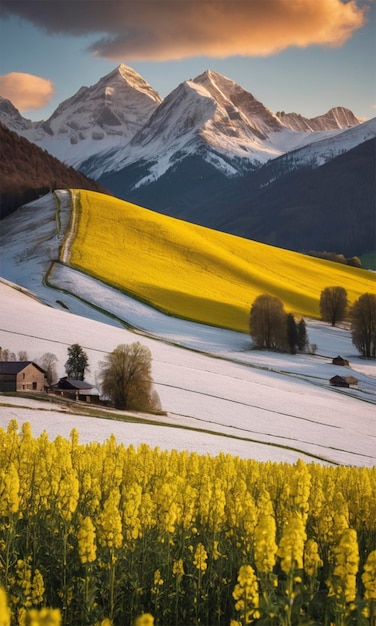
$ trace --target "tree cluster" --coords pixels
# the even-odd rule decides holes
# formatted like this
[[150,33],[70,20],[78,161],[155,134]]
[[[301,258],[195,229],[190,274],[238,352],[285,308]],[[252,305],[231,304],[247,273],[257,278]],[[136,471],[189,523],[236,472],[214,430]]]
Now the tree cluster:
[[[128,409],[150,411],[156,411],[161,410],[159,397],[153,386],[153,382],[151,373],[152,357],[150,350],[138,342],[130,344],[122,344],[116,347],[111,353],[107,354],[104,360],[100,365],[99,379],[103,395],[118,409]],[[86,353],[79,344],[73,344],[68,349],[68,359],[65,365],[67,376],[76,380],[84,380],[89,361]]]
[[[278,297],[267,294],[262,294],[256,298],[251,307],[250,316],[250,332],[255,348],[282,351],[289,351],[293,354],[299,351],[304,351],[308,345],[308,340],[305,322],[303,318],[297,323],[292,313],[286,314],[282,302]],[[320,305],[321,319],[329,323],[334,327],[337,323],[347,318],[351,321],[352,342],[364,358],[376,358],[376,295],[369,293],[362,294],[350,309],[346,290],[338,285],[323,289],[320,296]]]
[[255,348],[282,351],[289,351],[294,354],[298,351],[304,351],[308,343],[306,325],[303,318],[297,323],[292,313],[287,314],[284,309],[283,304],[279,298],[266,293],[258,296],[253,303],[250,312],[250,334],[253,340]]
[[355,302],[351,308],[349,307],[347,293],[343,287],[336,286],[326,288],[321,292],[320,301],[321,320],[329,322],[333,327],[340,321],[343,321],[347,316],[351,323],[352,344],[357,348],[361,355],[367,358],[376,358],[376,295],[369,293],[362,294]]
[[325,251],[320,252],[320,251],[311,250],[307,252],[309,255],[314,257],[332,261],[338,263],[360,268],[362,264],[358,256],[354,256],[350,257],[346,257],[341,253],[337,253]]

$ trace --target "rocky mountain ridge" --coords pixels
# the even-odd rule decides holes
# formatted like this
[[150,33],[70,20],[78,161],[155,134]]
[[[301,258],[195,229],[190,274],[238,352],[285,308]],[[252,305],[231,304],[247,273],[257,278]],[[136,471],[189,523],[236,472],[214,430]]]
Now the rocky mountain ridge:
[[247,91],[230,79],[210,70],[182,83],[163,100],[153,88],[133,69],[125,65],[121,65],[90,87],[81,87],[77,93],[60,104],[47,121],[33,122],[22,117],[9,101],[0,97],[0,122],[40,146],[67,164],[77,168],[96,179],[109,172],[118,171],[140,161],[149,164],[148,173],[138,184],[142,185],[158,178],[178,161],[194,154],[200,154],[227,177],[241,175],[286,152],[342,131],[361,122],[351,111],[342,107],[333,109],[324,115],[309,119],[295,113],[274,113]]

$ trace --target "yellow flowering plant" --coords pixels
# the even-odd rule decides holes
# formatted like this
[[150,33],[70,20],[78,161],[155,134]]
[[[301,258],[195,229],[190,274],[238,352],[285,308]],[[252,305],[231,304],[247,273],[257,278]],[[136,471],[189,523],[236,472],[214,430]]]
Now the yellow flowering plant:
[[[158,624],[221,625],[252,620],[260,626],[319,623],[338,626],[368,626],[375,613],[375,549],[376,519],[373,495],[376,491],[376,468],[331,467],[301,462],[295,464],[263,463],[222,454],[215,456],[163,451],[142,444],[138,447],[118,445],[113,436],[104,443],[80,444],[77,432],[72,432],[70,440],[59,437],[51,442],[45,432],[35,438],[27,424],[19,428],[14,419],[0,434],[0,582],[7,595],[12,624],[24,624],[29,610],[34,610],[35,619],[42,620],[42,609],[59,610],[63,626],[118,624],[133,624],[137,616],[150,614]],[[6,606],[0,592],[0,606]]]

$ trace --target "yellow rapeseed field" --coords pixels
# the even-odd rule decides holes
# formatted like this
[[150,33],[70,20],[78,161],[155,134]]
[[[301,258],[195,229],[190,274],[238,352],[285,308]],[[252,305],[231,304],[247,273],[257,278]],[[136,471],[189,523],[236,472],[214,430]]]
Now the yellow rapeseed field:
[[75,190],[76,232],[71,248],[71,265],[170,314],[209,324],[248,333],[250,308],[255,298],[262,293],[269,293],[277,296],[282,300],[287,311],[299,315],[317,318],[319,314],[319,300],[321,291],[327,286],[341,286],[346,289],[350,305],[363,293],[375,291],[375,278],[371,272],[311,257],[216,231],[162,215],[118,199],[91,191]]
[[112,435],[103,443],[80,444],[78,430],[72,430],[69,439],[58,436],[52,442],[45,431],[35,438],[28,422],[19,427],[15,420],[10,420],[7,429],[0,429],[0,625],[67,626],[201,626],[243,626],[254,623],[258,626],[326,625],[337,626],[374,626],[376,617],[376,468],[332,467],[298,461],[293,465],[269,462],[263,463],[222,453],[215,456],[150,448],[146,445],[124,447]]

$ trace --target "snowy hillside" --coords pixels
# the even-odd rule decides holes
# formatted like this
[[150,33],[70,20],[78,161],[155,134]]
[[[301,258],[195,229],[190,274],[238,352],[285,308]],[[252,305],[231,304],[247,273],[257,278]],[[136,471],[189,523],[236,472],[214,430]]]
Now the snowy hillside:
[[[37,213],[35,202],[18,215],[18,225],[1,250],[0,316],[1,320],[0,345],[14,352],[27,351],[29,359],[37,359],[49,351],[58,357],[58,375],[63,376],[68,345],[78,343],[88,352],[90,367],[87,380],[95,382],[104,355],[120,344],[139,341],[151,349],[153,360],[153,377],[166,417],[128,416],[126,422],[105,420],[67,412],[66,408],[31,400],[0,396],[0,426],[5,427],[11,418],[30,422],[36,435],[45,429],[52,436],[59,434],[67,436],[73,427],[77,427],[82,441],[105,440],[113,431],[120,442],[137,445],[142,442],[165,449],[184,449],[213,454],[224,452],[255,459],[294,462],[297,458],[332,463],[372,466],[376,461],[375,445],[376,363],[362,360],[352,346],[349,331],[307,320],[309,341],[317,345],[316,356],[302,354],[296,356],[253,351],[248,335],[183,321],[162,314],[67,267],[60,266],[58,275],[49,273],[51,261],[57,258],[61,238],[70,216],[66,193],[60,193],[59,231],[48,209],[52,199],[48,196],[38,201],[44,217]],[[331,364],[331,358],[338,353],[349,360],[351,369],[345,371],[359,379],[358,389],[335,389],[328,384],[334,374],[343,375],[345,369]],[[33,233],[33,244],[26,249],[23,228]],[[33,297],[27,292],[14,284],[31,290]],[[77,294],[69,296],[64,289]]]
[[[117,422],[67,413],[66,409],[34,401],[0,396],[0,426],[5,427],[10,419],[30,422],[36,435],[45,430],[53,437],[60,433],[67,437],[73,427],[78,428],[81,441],[105,440],[112,433],[127,445],[145,442],[163,449],[184,449],[213,454],[223,452],[254,459],[293,462],[299,458],[323,462],[367,466],[375,465],[375,412],[374,365],[361,362],[355,355],[347,332],[314,324],[307,326],[311,338],[318,341],[319,356],[291,356],[252,352],[247,336],[182,323],[178,329],[173,323],[168,337],[176,344],[121,328],[108,319],[106,323],[94,321],[46,306],[6,285],[0,284],[2,329],[0,333],[0,342],[14,351],[26,350],[30,359],[38,359],[46,352],[51,352],[58,357],[59,375],[63,375],[68,346],[78,342],[89,355],[90,369],[87,379],[94,382],[103,356],[121,343],[139,341],[151,349],[153,360],[153,378],[164,409],[168,413],[166,417],[137,416],[145,420],[141,423]],[[359,391],[335,390],[327,384],[330,377],[343,371],[330,363],[330,357],[340,352],[351,360],[351,374],[360,379]],[[151,310],[144,310],[143,315],[150,332],[158,333],[158,321]],[[147,424],[148,420],[160,422],[160,426]],[[190,345],[195,349],[179,347],[178,343]]]

